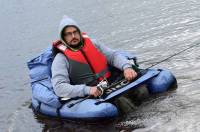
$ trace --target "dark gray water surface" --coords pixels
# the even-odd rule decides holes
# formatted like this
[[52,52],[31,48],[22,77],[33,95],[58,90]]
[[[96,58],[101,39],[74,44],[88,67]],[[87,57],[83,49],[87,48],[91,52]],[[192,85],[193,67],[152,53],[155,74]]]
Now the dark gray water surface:
[[25,132],[54,131],[58,132],[65,131],[118,131],[126,128],[140,132],[164,132],[162,131],[171,132],[182,131],[187,132],[200,131],[200,62],[199,45],[156,66],[156,68],[168,68],[176,75],[179,87],[176,91],[160,95],[142,103],[138,108],[122,118],[120,121],[115,121],[111,123],[92,125],[85,124],[61,123],[58,121],[35,116],[29,107],[31,103],[31,91],[26,63],[30,59],[37,55],[57,38],[58,25],[60,20],[64,14],[68,15],[76,20],[79,24],[82,30],[87,32],[91,36],[113,48],[127,50],[138,55],[138,60],[143,68],[150,66],[155,63],[196,43],[200,43],[200,0],[108,0],[70,0],[45,0],[41,1],[37,0],[33,1],[29,0],[0,0],[0,19],[0,56],[1,54],[0,64],[0,131],[5,132]]

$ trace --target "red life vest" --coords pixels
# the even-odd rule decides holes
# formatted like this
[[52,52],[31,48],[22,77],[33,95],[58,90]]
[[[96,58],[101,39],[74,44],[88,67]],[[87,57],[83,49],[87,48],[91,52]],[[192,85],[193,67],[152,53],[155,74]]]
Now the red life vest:
[[[106,57],[97,49],[88,36],[84,33],[82,35],[84,40],[84,44],[82,48],[80,50],[74,51],[69,48],[66,47],[61,41],[57,41],[53,43],[53,46],[63,52],[68,59],[69,63],[69,71],[70,81],[72,81],[72,83],[77,84],[89,83],[90,81],[95,79],[100,81],[104,78],[106,78],[110,77],[111,73],[108,70],[108,66]],[[93,76],[93,79],[91,79],[91,76]]]

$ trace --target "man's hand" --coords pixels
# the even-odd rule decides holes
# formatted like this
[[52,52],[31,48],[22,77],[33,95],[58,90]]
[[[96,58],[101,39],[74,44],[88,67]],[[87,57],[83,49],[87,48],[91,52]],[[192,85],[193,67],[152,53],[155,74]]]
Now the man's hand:
[[90,95],[95,96],[93,97],[97,97],[101,95],[101,91],[99,90],[98,89],[96,86],[94,86],[90,88]]
[[124,76],[126,80],[130,81],[134,79],[135,77],[136,79],[137,73],[131,68],[128,68],[124,69]]

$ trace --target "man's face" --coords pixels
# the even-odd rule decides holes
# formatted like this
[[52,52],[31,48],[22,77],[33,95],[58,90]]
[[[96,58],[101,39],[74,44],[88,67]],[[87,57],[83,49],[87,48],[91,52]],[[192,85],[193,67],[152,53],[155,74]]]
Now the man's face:
[[74,27],[70,26],[66,28],[65,27],[63,34],[64,32],[63,37],[63,38],[68,45],[70,45],[75,46],[79,44],[80,40],[80,38],[81,38],[79,33],[77,29]]

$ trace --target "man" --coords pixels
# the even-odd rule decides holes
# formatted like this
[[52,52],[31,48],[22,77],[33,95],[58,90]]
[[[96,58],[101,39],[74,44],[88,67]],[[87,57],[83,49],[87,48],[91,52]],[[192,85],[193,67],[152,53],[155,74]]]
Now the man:
[[133,70],[126,57],[123,56],[119,53],[104,46],[104,45],[96,43],[96,42],[91,40],[86,34],[81,32],[76,22],[70,18],[66,16],[64,16],[60,23],[59,28],[60,41],[56,41],[53,45],[55,50],[60,51],[56,55],[53,61],[52,66],[52,82],[54,90],[57,96],[62,97],[70,98],[77,97],[81,97],[89,95],[96,97],[101,96],[101,91],[96,87],[97,83],[103,79],[109,79],[112,74],[108,69],[108,65],[110,65],[122,71],[123,71],[124,76],[129,82],[137,76],[137,73]]

